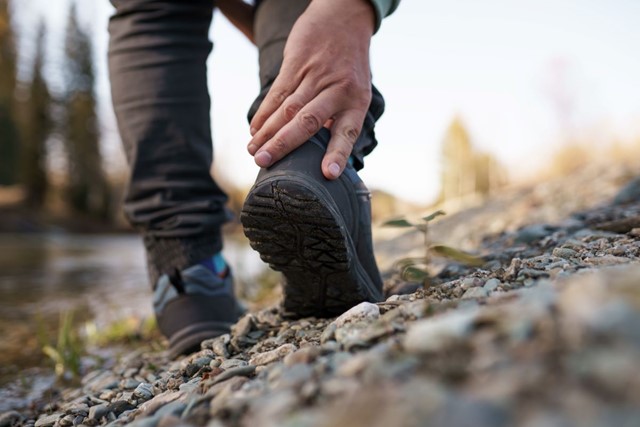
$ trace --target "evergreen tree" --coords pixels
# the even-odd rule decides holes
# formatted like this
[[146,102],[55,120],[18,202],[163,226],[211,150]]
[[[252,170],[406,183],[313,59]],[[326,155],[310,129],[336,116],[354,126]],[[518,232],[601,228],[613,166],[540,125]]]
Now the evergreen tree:
[[15,41],[12,27],[13,23],[11,17],[9,0],[0,0],[0,185],[9,185],[18,183],[19,147],[19,139],[17,121],[15,110],[16,103],[15,97],[17,66]]
[[65,93],[64,97],[65,111],[65,123],[63,131],[67,155],[68,175],[68,185],[67,194],[70,205],[74,211],[109,220],[110,212],[110,193],[103,169],[100,151],[100,131],[96,112],[95,81],[92,47],[91,41],[87,33],[80,28],[75,4],[72,4],[69,15],[66,37],[65,50],[66,57],[65,66]]
[[44,59],[45,27],[42,21],[38,27],[37,40],[37,48],[33,65],[32,81],[29,87],[29,95],[24,110],[24,130],[22,152],[21,175],[26,194],[27,205],[38,208],[43,206],[48,186],[46,168],[46,143],[52,128],[52,101],[48,87],[43,74]]

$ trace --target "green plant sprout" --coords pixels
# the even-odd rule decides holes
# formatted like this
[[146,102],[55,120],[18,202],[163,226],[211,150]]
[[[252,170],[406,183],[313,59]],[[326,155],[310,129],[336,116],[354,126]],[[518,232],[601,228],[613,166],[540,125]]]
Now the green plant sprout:
[[42,324],[40,326],[40,339],[43,353],[47,356],[54,362],[55,372],[58,378],[64,378],[66,373],[76,378],[80,373],[82,352],[84,352],[83,344],[73,324],[73,311],[65,311],[60,314],[60,320],[57,341],[54,346],[50,344],[46,330]]
[[423,257],[409,257],[400,259],[394,263],[394,269],[399,272],[402,279],[408,281],[422,281],[426,286],[430,277],[428,270],[428,266],[431,260],[432,255],[444,257],[469,266],[480,266],[485,263],[482,259],[461,250],[440,244],[431,244],[428,233],[429,229],[429,223],[438,217],[445,215],[445,211],[439,210],[431,214],[421,218],[422,223],[415,223],[403,218],[390,220],[382,224],[381,226],[401,228],[412,228],[422,232],[424,237],[425,253]]

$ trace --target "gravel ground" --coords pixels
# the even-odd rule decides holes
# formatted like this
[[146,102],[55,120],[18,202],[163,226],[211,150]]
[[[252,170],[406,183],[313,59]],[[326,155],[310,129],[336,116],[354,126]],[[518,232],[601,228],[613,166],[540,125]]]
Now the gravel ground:
[[[61,391],[57,398],[36,412],[8,412],[0,415],[0,427],[16,425],[41,427],[82,425],[187,426],[381,426],[504,427],[636,426],[640,424],[640,263],[640,179],[630,179],[629,170],[621,170],[588,187],[558,182],[557,192],[570,191],[565,204],[550,183],[492,201],[474,213],[461,212],[434,225],[434,235],[442,235],[447,227],[487,261],[482,268],[470,268],[457,264],[443,264],[428,288],[418,288],[389,275],[387,286],[416,292],[392,296],[380,304],[362,303],[336,319],[282,320],[276,307],[248,314],[237,323],[230,334],[202,343],[202,351],[171,362],[159,353],[132,352],[107,369],[94,370],[83,378],[81,387]],[[401,257],[420,247],[420,239],[410,233],[390,240],[381,248],[381,256]],[[556,194],[548,204],[536,202],[543,195]],[[616,194],[613,189],[625,181],[629,184]]]

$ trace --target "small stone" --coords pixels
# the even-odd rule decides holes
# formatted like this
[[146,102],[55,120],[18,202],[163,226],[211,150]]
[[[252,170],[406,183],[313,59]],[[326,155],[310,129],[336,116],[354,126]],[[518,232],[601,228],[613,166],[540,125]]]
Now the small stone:
[[321,343],[324,344],[329,341],[334,339],[336,330],[337,330],[337,325],[334,323],[330,323],[324,330],[321,335],[320,340]]
[[613,199],[613,203],[618,205],[630,203],[640,201],[640,177],[636,177],[623,187]]
[[121,389],[129,390],[133,390],[142,382],[131,378],[130,379],[126,379],[122,381],[121,381],[120,385]]
[[152,398],[153,398],[154,394],[153,387],[151,384],[147,383],[140,383],[133,392],[134,395],[140,399],[144,401],[146,401]]
[[553,249],[552,255],[559,258],[568,259],[578,256],[578,252],[574,250],[567,248],[562,247],[558,247]]
[[461,288],[465,290],[470,289],[476,287],[482,286],[482,281],[479,279],[471,277],[472,278],[466,278],[462,281],[461,286]]
[[223,372],[215,377],[212,384],[217,384],[227,380],[234,377],[239,376],[247,377],[253,375],[254,372],[256,372],[256,366],[252,365],[248,365],[246,366],[242,366],[230,369]]
[[487,297],[489,293],[487,290],[481,287],[473,287],[475,288],[470,288],[463,294],[462,299],[473,299]]
[[166,391],[157,395],[152,399],[142,404],[139,409],[142,413],[153,414],[160,408],[174,401],[182,396],[182,393],[175,391]]
[[11,427],[17,424],[22,420],[22,416],[16,411],[11,411],[0,414],[0,427]]
[[333,322],[338,327],[345,325],[345,324],[363,320],[370,321],[377,320],[380,316],[380,310],[378,305],[367,302],[362,302],[344,313]]
[[292,366],[296,364],[308,364],[314,361],[321,353],[320,348],[315,346],[310,346],[308,347],[302,348],[288,355],[284,358],[284,362],[285,366]]
[[99,404],[101,405],[97,405],[90,407],[88,417],[90,420],[94,420],[99,421],[102,417],[106,416],[109,411],[108,406],[107,404]]
[[207,366],[208,366],[213,359],[212,357],[200,357],[196,359],[192,362],[192,363],[200,368]]
[[541,239],[551,234],[555,231],[555,227],[549,225],[543,224],[537,224],[522,228],[516,232],[515,242],[520,243],[524,243],[529,244]]
[[502,284],[499,279],[493,278],[488,280],[487,281],[482,288],[490,292],[494,291]]
[[245,361],[240,359],[227,359],[221,363],[219,367],[224,370],[228,370],[234,368],[240,367],[249,365],[247,364],[249,363]]
[[403,344],[406,350],[411,353],[421,353],[437,351],[467,336],[471,331],[478,312],[477,308],[465,311],[455,311],[436,316],[418,321],[410,327],[403,341]]
[[69,427],[73,425],[73,423],[75,416],[71,415],[66,415],[58,421],[59,426],[64,427]]
[[249,363],[256,366],[264,365],[280,360],[289,354],[297,350],[297,348],[294,344],[285,344],[273,350],[263,353],[258,354],[252,357]]
[[120,401],[116,401],[109,404],[106,409],[107,409],[108,413],[114,413],[116,417],[117,416],[118,416],[123,412],[128,410],[135,409],[135,406],[128,402],[123,400],[118,400]]
[[49,415],[40,417],[35,423],[34,427],[51,427],[64,415],[61,413],[56,413]]

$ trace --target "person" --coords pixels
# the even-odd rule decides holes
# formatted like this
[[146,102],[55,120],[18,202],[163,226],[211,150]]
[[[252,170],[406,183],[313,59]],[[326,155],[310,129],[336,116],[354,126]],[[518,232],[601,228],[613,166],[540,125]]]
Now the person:
[[[240,0],[217,0],[217,7],[258,46],[261,90],[249,112],[251,138],[247,148],[260,169],[256,182],[248,194],[240,217],[246,235],[263,260],[284,274],[283,316],[334,316],[362,301],[379,301],[382,297],[382,284],[372,251],[369,193],[355,171],[363,167],[363,158],[377,145],[373,127],[385,108],[383,98],[371,83],[369,44],[382,19],[396,9],[400,0],[262,0],[251,6]],[[212,0],[111,0],[116,10],[109,23],[109,69],[114,109],[131,172],[124,207],[127,218],[143,237],[159,330],[168,338],[172,357],[198,348],[201,341],[227,332],[243,311],[234,297],[232,272],[222,257],[221,225],[229,219],[225,209],[226,195],[211,177],[210,168],[213,161],[206,62],[212,46],[207,37],[214,6]]]

